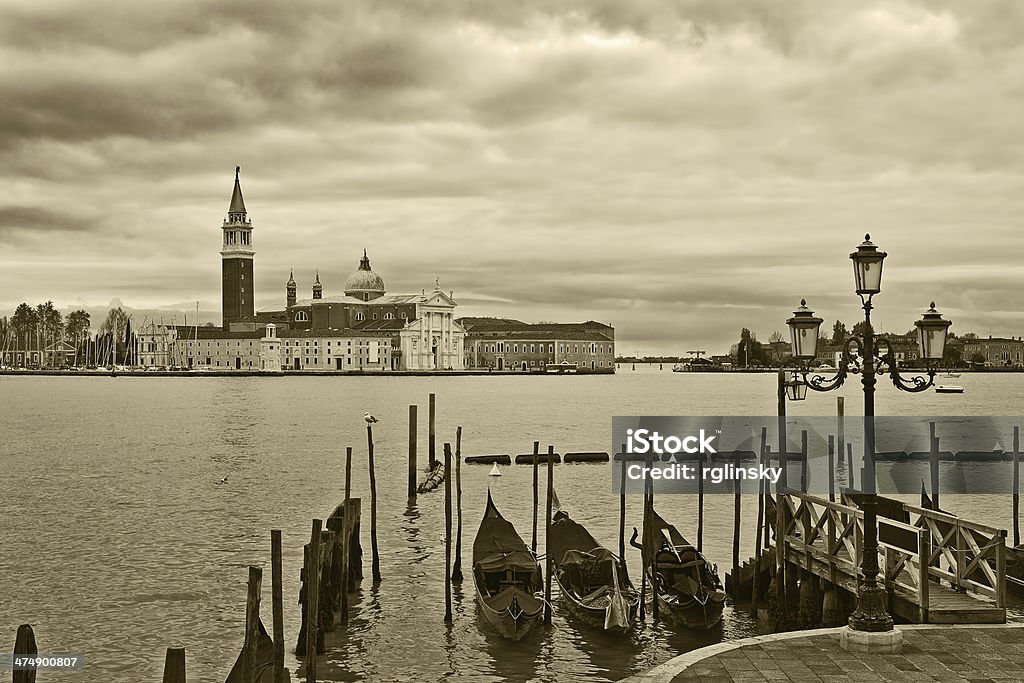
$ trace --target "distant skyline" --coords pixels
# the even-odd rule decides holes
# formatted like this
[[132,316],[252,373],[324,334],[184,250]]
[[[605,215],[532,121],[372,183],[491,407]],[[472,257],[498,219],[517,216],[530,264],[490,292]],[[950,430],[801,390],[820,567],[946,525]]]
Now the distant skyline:
[[598,320],[615,326],[618,354],[683,354],[692,348],[722,353],[749,327],[765,342],[803,298],[827,323],[859,319],[849,255],[867,232],[889,256],[875,317],[881,329],[906,332],[932,299],[957,334],[1024,335],[1020,290],[1024,279],[1022,77],[1024,3],[963,0],[787,3],[644,0],[484,3],[190,1],[170,4],[13,1],[0,4],[0,257],[0,315],[9,315],[21,301],[104,311],[113,299],[146,315],[192,317],[198,299],[205,320],[220,321],[220,227],[237,164],[254,230],[257,309],[283,303],[288,270],[294,266],[300,297],[308,295],[317,269],[327,295],[339,292],[365,248],[390,293],[454,289],[460,316],[491,315],[534,321]]

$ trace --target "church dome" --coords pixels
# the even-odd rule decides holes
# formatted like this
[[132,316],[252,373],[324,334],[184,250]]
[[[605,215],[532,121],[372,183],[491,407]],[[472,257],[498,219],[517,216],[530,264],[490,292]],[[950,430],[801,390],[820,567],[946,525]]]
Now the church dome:
[[372,271],[368,257],[364,249],[364,254],[360,262],[358,270],[351,274],[346,280],[344,286],[345,295],[367,300],[383,296],[385,290],[383,279]]

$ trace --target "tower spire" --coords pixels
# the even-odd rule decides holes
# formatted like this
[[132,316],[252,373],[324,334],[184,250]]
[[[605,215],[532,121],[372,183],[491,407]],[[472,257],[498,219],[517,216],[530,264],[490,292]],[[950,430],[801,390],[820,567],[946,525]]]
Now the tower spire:
[[364,247],[364,253],[359,265],[359,270],[368,271],[372,271],[366,249]]
[[236,166],[235,178],[233,190],[228,213],[231,214],[241,214],[244,216],[246,212],[244,201],[240,186],[240,181],[239,177],[240,171],[240,167]]

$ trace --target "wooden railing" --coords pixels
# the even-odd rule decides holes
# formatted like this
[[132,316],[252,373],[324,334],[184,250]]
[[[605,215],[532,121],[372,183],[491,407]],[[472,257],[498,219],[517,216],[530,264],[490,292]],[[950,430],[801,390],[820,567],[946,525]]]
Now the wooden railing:
[[904,505],[904,509],[918,517],[915,526],[929,537],[929,548],[926,554],[930,577],[946,580],[959,589],[973,592],[992,598],[998,608],[1006,607],[1006,545],[1007,531],[961,518],[956,516],[911,505]]
[[[1006,608],[1006,531],[943,513],[905,504],[903,508],[912,521],[906,522],[879,516],[879,581],[892,598],[897,594],[909,598],[918,606],[920,622],[927,623],[931,595],[935,582],[946,581],[953,589],[993,599],[996,608]],[[777,537],[785,541],[776,547],[779,559],[828,579],[835,585],[859,586],[864,532],[863,512],[857,507],[794,491],[788,491],[779,496],[776,518],[773,522]]]

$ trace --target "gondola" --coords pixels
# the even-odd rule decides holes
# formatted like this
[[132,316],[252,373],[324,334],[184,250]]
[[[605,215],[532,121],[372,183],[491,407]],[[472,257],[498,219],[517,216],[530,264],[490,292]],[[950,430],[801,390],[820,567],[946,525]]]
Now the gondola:
[[538,594],[542,589],[541,570],[535,556],[516,531],[512,524],[503,518],[496,508],[488,490],[487,506],[473,546],[473,571],[477,598],[483,618],[501,635],[515,641],[521,640],[543,620],[544,602]]
[[631,629],[636,619],[640,603],[640,597],[623,570],[619,558],[598,543],[584,527],[570,518],[562,509],[553,515],[547,549],[552,559],[554,577],[558,583],[562,603],[568,615],[587,625],[617,633],[625,633]]
[[[708,630],[721,623],[725,599],[725,593],[716,565],[712,565],[672,526],[651,509],[647,532],[641,547],[646,576],[656,588],[655,598],[658,602],[659,616],[669,622],[682,627],[698,630]],[[632,539],[630,544],[637,545]]]

